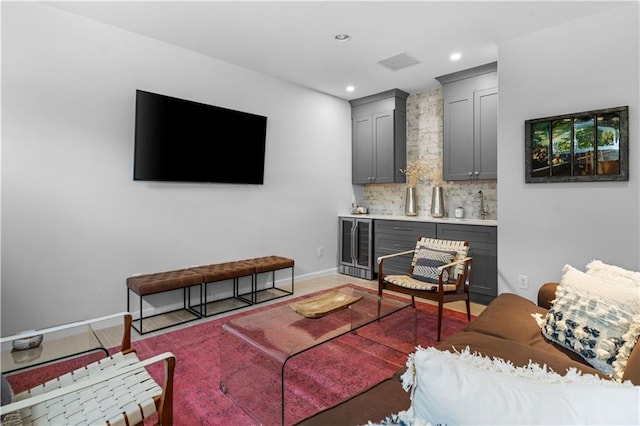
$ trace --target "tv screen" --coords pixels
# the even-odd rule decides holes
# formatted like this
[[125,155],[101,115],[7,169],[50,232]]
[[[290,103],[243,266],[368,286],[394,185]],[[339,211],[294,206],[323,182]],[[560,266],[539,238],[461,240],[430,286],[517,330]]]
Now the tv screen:
[[194,182],[249,184],[263,184],[267,117],[148,92],[137,89],[136,94],[134,172],[134,180],[151,181]]

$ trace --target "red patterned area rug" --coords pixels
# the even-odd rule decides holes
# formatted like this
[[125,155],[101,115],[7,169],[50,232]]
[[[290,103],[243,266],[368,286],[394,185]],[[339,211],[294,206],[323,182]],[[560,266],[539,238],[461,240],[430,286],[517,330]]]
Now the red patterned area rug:
[[[360,332],[347,334],[292,358],[286,365],[285,418],[287,424],[295,423],[343,400],[391,376],[405,365],[408,353],[413,352],[416,346],[408,345],[395,349],[371,342],[377,338],[375,329],[364,329]],[[142,360],[166,351],[171,351],[177,358],[174,382],[174,425],[254,425],[258,423],[220,391],[221,371],[221,354],[219,348],[222,323],[258,309],[269,309],[273,304],[247,311],[134,342],[133,346]],[[96,355],[86,357],[13,375],[8,378],[16,393],[96,359]],[[436,344],[437,322],[437,306],[417,301],[417,345],[428,347]],[[446,309],[443,316],[442,333],[443,339],[462,329],[467,323],[466,314]],[[160,383],[163,379],[163,367],[159,364],[149,367],[150,372]],[[412,314],[411,309],[406,309],[388,318],[401,324],[404,316]],[[278,304],[287,304],[302,298],[286,298]],[[265,404],[269,404],[269,396],[265,396]],[[367,333],[375,335],[366,337]]]

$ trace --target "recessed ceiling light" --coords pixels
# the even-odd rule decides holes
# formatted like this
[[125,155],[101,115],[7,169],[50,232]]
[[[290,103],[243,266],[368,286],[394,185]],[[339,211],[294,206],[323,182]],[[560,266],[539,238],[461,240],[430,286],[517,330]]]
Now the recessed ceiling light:
[[338,34],[334,36],[334,39],[340,41],[349,41],[351,38],[351,36],[347,34],[341,33],[343,34]]
[[349,92],[353,92],[355,89],[356,88],[352,85],[350,85],[346,87],[346,91]]
[[455,61],[459,60],[461,57],[461,53],[457,52],[450,54],[450,60]]

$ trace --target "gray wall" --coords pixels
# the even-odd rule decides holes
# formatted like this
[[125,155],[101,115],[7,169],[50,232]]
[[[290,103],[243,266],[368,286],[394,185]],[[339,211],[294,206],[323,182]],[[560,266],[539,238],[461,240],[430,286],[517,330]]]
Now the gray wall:
[[[2,3],[2,335],[120,311],[126,308],[125,278],[133,274],[154,272],[249,257],[276,254],[295,258],[297,277],[324,273],[336,269],[337,215],[347,210],[352,198],[350,155],[350,108],[348,102],[102,24],[45,5],[31,2]],[[268,116],[265,182],[263,186],[151,183],[132,181],[134,102],[136,88]],[[324,256],[317,257],[317,246],[324,246]]]
[[[638,7],[637,3],[499,44],[499,84],[500,88],[498,148],[499,179],[498,184],[498,246],[499,292],[516,292],[535,300],[537,290],[543,282],[560,280],[562,266],[567,263],[584,270],[585,263],[595,259],[640,271],[640,212],[639,77],[639,44]],[[524,121],[528,119],[624,105],[629,105],[630,127],[630,180],[626,182],[560,183],[524,184]],[[517,284],[518,274],[528,275],[530,283],[528,291],[519,290]]]

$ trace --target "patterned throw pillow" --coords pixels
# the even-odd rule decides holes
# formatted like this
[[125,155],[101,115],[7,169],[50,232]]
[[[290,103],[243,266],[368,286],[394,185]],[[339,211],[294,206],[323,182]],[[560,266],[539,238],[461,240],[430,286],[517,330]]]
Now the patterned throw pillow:
[[[438,284],[439,282],[440,271],[438,267],[452,262],[456,254],[456,251],[447,251],[434,249],[425,247],[422,247],[418,250],[416,264],[414,267],[412,277],[418,280],[430,283]],[[443,272],[443,282],[447,282],[449,275],[447,268]]]
[[595,368],[620,381],[630,352],[627,347],[634,345],[640,332],[640,293],[636,286],[586,274],[566,264],[556,294],[556,299],[548,312],[542,327],[543,334],[549,339],[577,353]]

